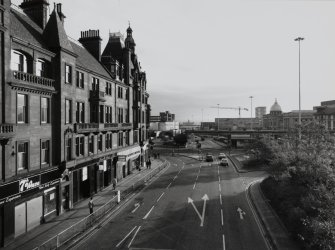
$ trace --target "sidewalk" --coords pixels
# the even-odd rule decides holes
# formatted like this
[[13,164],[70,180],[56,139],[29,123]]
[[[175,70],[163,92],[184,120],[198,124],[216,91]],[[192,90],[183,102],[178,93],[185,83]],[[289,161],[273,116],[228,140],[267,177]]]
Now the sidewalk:
[[256,182],[248,187],[248,194],[259,218],[263,228],[265,230],[265,234],[266,238],[268,238],[273,249],[278,249],[293,250],[300,249],[294,241],[290,239],[289,234],[285,227],[275,212],[267,201],[265,196],[264,196],[260,186],[260,181]]
[[[35,248],[41,245],[49,239],[53,237],[89,215],[89,211],[88,204],[90,198],[86,199],[81,201],[75,205],[75,207],[59,216],[56,217],[50,221],[43,224],[33,229],[27,233],[15,239],[15,241],[3,249],[15,249],[30,250]],[[163,164],[163,160],[159,159],[152,159],[151,169],[142,168],[142,171],[135,170],[130,175],[118,182],[116,189],[121,191],[121,193],[126,190],[130,187],[137,181],[149,174]],[[113,198],[117,194],[113,189],[112,184],[103,190],[99,192],[93,196],[94,207],[94,211],[101,207]]]

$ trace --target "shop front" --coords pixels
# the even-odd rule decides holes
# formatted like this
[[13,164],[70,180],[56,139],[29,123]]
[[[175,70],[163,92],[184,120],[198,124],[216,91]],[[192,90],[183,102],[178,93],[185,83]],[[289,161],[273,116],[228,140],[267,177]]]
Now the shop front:
[[60,177],[58,169],[55,170],[21,179],[17,181],[0,186],[0,220],[2,231],[2,245],[6,245],[12,241],[17,237],[28,232],[42,223],[58,215],[59,213],[59,205]]
[[118,171],[118,179],[123,178],[130,174],[134,169],[138,168],[139,162],[139,157],[141,154],[141,148],[140,146],[136,146],[129,149],[118,152],[118,160],[117,165]]

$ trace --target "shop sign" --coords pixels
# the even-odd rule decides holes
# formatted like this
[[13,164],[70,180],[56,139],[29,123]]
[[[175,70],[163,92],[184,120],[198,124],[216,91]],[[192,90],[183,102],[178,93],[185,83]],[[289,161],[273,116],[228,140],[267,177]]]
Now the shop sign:
[[88,171],[87,167],[83,167],[82,170],[82,181],[84,181],[88,179]]
[[120,161],[125,162],[126,160],[126,156],[124,155],[119,155],[118,157],[118,161]]
[[36,188],[40,186],[40,176],[33,176],[35,177],[27,178],[23,179],[19,181],[19,191],[20,193],[29,190]]

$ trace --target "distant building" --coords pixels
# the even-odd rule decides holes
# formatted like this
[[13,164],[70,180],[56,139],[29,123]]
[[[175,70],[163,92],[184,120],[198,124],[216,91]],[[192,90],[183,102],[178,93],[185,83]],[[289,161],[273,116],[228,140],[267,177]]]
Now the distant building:
[[161,121],[160,116],[150,116],[150,123],[160,122]]
[[201,122],[200,129],[203,130],[215,130],[217,126],[216,126],[215,122]]
[[321,102],[321,106],[316,106],[312,108],[316,111],[314,114],[315,119],[321,123],[325,124],[326,128],[330,130],[334,130],[335,128],[334,120],[335,118],[335,100],[330,100],[332,101],[327,101]]
[[168,111],[164,111],[166,112],[160,112],[160,122],[173,122],[175,119],[175,114],[172,114]]
[[259,119],[261,119],[264,117],[262,116],[266,114],[266,107],[264,106],[259,106],[261,107],[256,107],[255,110],[255,117]]
[[192,130],[200,130],[200,124],[196,124],[195,122],[186,121],[188,122],[179,123],[181,124],[179,126],[181,131]]
[[[293,110],[293,111],[285,113],[283,113],[283,129],[288,130],[289,130],[295,127],[299,122],[299,111],[297,110]],[[309,122],[312,122],[314,119],[314,114],[317,112],[314,110],[301,110],[301,118],[302,124]]]
[[275,130],[283,129],[283,119],[282,112],[281,108],[276,99],[274,104],[271,106],[270,113],[265,115],[263,115],[263,127],[264,129]]

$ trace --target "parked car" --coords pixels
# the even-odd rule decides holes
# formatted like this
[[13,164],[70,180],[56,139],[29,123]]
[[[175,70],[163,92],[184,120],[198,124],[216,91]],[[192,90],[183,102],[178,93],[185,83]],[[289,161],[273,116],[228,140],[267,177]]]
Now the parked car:
[[207,154],[205,160],[207,162],[213,162],[214,160],[213,155],[209,154]]
[[224,158],[227,158],[225,153],[220,153],[218,157],[219,160],[220,158],[220,160]]

